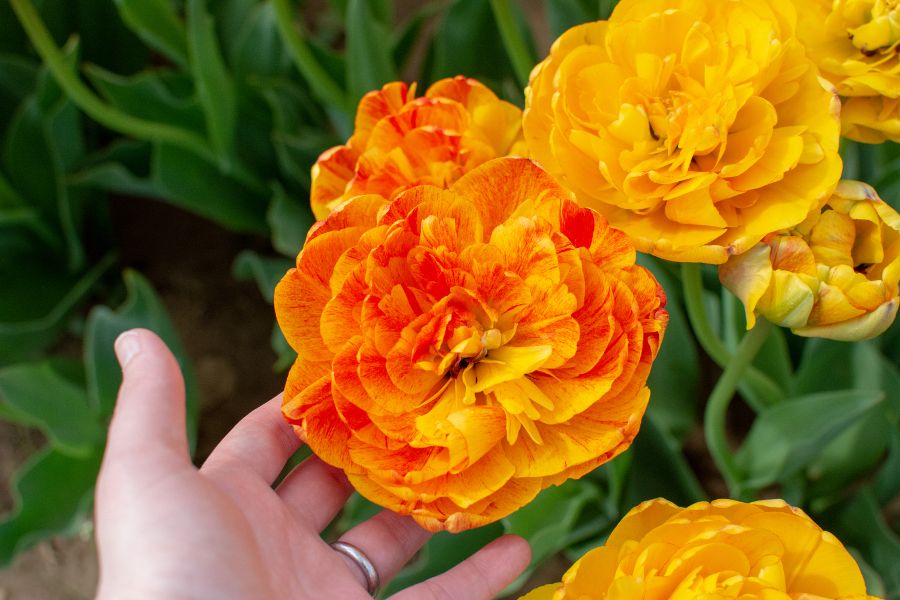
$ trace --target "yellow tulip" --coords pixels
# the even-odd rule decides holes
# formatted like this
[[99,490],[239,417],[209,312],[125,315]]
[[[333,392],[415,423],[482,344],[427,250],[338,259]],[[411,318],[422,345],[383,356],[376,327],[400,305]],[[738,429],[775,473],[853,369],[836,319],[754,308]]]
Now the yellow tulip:
[[748,504],[732,500],[718,500],[698,503],[683,509],[663,499],[645,502],[631,510],[616,527],[605,545],[590,551],[573,565],[559,583],[542,586],[519,600],[656,600],[737,599],[752,598],[762,600],[877,600],[867,595],[863,577],[857,564],[837,538],[824,531],[801,510],[788,505],[782,500],[768,500]]
[[795,226],[831,194],[840,177],[839,136],[839,104],[831,86],[821,78],[795,35],[797,17],[790,3],[772,0],[622,0],[609,20],[585,24],[567,31],[554,44],[548,57],[533,70],[526,96],[523,129],[530,156],[575,193],[580,203],[605,215],[611,224],[632,236],[638,249],[670,260],[719,264],[748,250],[773,231]]
[[798,37],[808,48],[808,54],[818,65],[823,75],[835,85],[839,94],[845,98],[842,110],[842,133],[847,137],[861,142],[876,143],[887,140],[900,141],[900,2],[896,0],[793,0],[799,12],[807,16],[798,23]]
[[791,328],[798,335],[850,341],[870,338],[881,334],[891,325],[898,311],[898,281],[900,277],[900,216],[865,183],[847,180],[841,182],[823,209],[814,212],[796,228],[773,234],[745,254],[734,257],[720,268],[720,277],[724,285],[743,301],[749,329],[755,322],[755,315],[760,315],[778,325]]

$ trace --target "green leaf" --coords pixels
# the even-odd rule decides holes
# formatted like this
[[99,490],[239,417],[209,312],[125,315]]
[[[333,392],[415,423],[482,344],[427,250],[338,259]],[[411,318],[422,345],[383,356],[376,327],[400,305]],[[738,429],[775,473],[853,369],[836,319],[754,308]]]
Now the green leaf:
[[883,392],[868,390],[846,390],[811,394],[791,399],[770,408],[759,415],[743,445],[735,457],[738,465],[745,475],[745,484],[752,488],[760,488],[793,475],[808,465],[835,436],[879,406],[884,400]]
[[184,25],[176,14],[174,5],[171,0],[115,0],[116,6],[123,21],[128,25],[130,29],[146,43],[166,56],[175,63],[185,69],[188,65],[188,47]]
[[[453,0],[437,27],[432,46],[432,54],[427,72],[429,81],[461,74],[476,78],[487,84],[493,84],[495,88],[501,88],[497,84],[505,80],[514,80],[514,73],[499,32],[489,0]],[[513,7],[522,36],[530,42],[530,37],[519,7],[516,2]],[[521,97],[521,88],[516,92]]]
[[700,371],[698,355],[691,330],[679,296],[675,291],[681,289],[678,283],[656,260],[648,260],[642,256],[640,262],[652,272],[667,293],[667,309],[669,313],[669,321],[663,341],[648,379],[651,396],[648,411],[654,414],[660,426],[677,439],[683,439],[697,423],[697,403],[699,396]]
[[178,361],[184,376],[187,402],[187,426],[192,449],[196,431],[197,407],[197,393],[193,375],[181,343],[163,305],[147,280],[134,271],[126,270],[123,275],[127,293],[126,301],[115,311],[103,306],[97,306],[89,314],[85,328],[84,347],[84,359],[89,400],[96,411],[102,416],[108,418],[112,413],[121,379],[121,371],[113,349],[113,343],[120,333],[139,326],[156,332],[172,351]]
[[165,69],[147,70],[129,77],[124,77],[92,65],[87,65],[84,70],[91,82],[110,104],[135,117],[179,127],[200,134],[205,134],[206,130],[203,109],[193,91],[191,78],[185,74]]
[[15,277],[8,278],[0,292],[0,365],[30,357],[52,344],[63,331],[70,316],[114,262],[114,257],[109,255],[99,261],[89,270],[77,276],[61,275],[58,263],[51,258],[30,254],[20,255],[3,248],[2,239],[9,240],[9,235],[2,235],[0,239],[0,273],[16,273]]
[[291,62],[284,46],[277,28],[277,22],[273,5],[267,2],[255,6],[248,18],[244,20],[229,53],[230,62],[236,74],[245,77],[250,75],[265,76],[285,75],[290,68]]
[[437,533],[424,546],[416,559],[400,572],[383,591],[384,597],[446,571],[455,566],[488,543],[503,534],[503,528],[498,522],[489,525],[455,534],[444,532]]
[[100,464],[101,454],[95,453],[82,457],[66,455],[50,447],[36,454],[16,473],[14,487],[15,509],[0,522],[0,568],[8,566],[16,555],[46,537],[70,532],[89,512],[92,499],[92,489]]
[[0,136],[1,138],[10,119],[19,105],[34,89],[37,79],[37,66],[32,60],[12,54],[0,54]]
[[393,61],[389,45],[384,42],[390,37],[388,32],[375,16],[371,3],[366,0],[350,0],[347,9],[347,81],[351,99],[355,103],[367,92],[381,88],[384,84],[398,79],[397,71]]
[[900,494],[900,428],[895,427],[890,431],[889,452],[887,458],[881,468],[875,480],[874,487],[878,500],[884,504],[888,503]]
[[652,414],[646,414],[642,422],[641,429],[631,446],[632,461],[619,507],[620,511],[625,511],[645,500],[660,497],[664,497],[683,507],[706,498],[706,494],[681,451],[679,443],[660,426]]
[[203,107],[210,139],[221,166],[227,171],[230,167],[234,151],[234,140],[237,117],[237,101],[235,89],[222,57],[216,37],[214,21],[207,12],[204,0],[186,0],[188,45],[191,69],[196,85],[197,94]]
[[85,167],[69,176],[68,181],[70,186],[78,188],[94,188],[129,196],[151,198],[165,198],[164,191],[149,178],[148,172],[150,167],[151,147],[150,143],[126,139],[119,139],[89,158]]
[[554,0],[545,4],[545,12],[550,31],[550,38],[555,39],[571,27],[597,19],[597,13],[596,4],[585,0]]
[[527,540],[532,550],[532,557],[530,565],[505,592],[512,593],[522,586],[537,566],[550,556],[563,549],[567,544],[569,536],[582,511],[589,502],[596,501],[600,495],[596,486],[587,479],[568,481],[559,486],[552,486],[544,490],[528,504],[502,520],[505,533],[519,535]]
[[292,261],[279,257],[263,257],[251,250],[244,250],[237,255],[233,265],[233,273],[235,278],[239,280],[254,280],[259,288],[260,292],[269,304],[273,303],[275,286],[293,265]]
[[308,203],[299,201],[294,197],[287,195],[281,187],[277,186],[275,190],[275,195],[267,213],[267,220],[272,233],[272,244],[275,249],[286,256],[294,259],[303,246],[307,232],[315,221]]
[[5,415],[21,423],[37,427],[47,435],[53,445],[65,453],[84,456],[100,448],[104,437],[104,428],[93,413],[88,403],[85,390],[60,374],[59,368],[49,361],[23,363],[0,369],[0,403],[3,407]]
[[[812,338],[806,341],[801,359],[793,381],[792,394],[797,395],[855,387],[855,382],[853,352],[853,344],[817,338]],[[823,373],[827,373],[828,377],[823,377]]]
[[152,163],[152,181],[164,194],[167,201],[189,211],[212,220],[234,231],[262,233],[267,231],[265,216],[267,200],[236,180],[222,174],[217,167],[198,156],[180,148],[166,144],[157,144],[154,148]]
[[814,496],[840,493],[857,478],[872,470],[881,460],[888,445],[891,432],[897,430],[900,417],[900,374],[895,366],[884,359],[870,341],[851,344],[856,389],[885,392],[887,400],[855,423],[839,433],[828,444],[808,469],[808,475],[811,482],[810,494]]

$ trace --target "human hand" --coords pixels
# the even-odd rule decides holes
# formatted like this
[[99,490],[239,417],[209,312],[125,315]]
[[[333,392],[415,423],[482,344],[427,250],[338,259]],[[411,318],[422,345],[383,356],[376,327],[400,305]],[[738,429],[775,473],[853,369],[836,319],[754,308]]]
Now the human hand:
[[[355,563],[321,540],[320,533],[342,508],[352,490],[343,473],[312,457],[297,466],[274,491],[271,485],[301,443],[280,415],[280,395],[249,414],[222,440],[199,470],[190,461],[185,431],[184,386],[177,362],[161,340],[148,330],[130,330],[116,340],[116,352],[123,369],[123,381],[109,431],[107,446],[96,490],[96,530],[100,567],[99,599],[202,599],[335,598],[348,600],[369,598],[363,573]],[[397,600],[491,598],[512,581],[527,565],[531,553],[525,541],[512,535],[494,541],[449,571],[392,596]],[[383,584],[389,581],[431,535],[412,520],[386,510],[344,534],[340,540],[358,546],[371,560]]]

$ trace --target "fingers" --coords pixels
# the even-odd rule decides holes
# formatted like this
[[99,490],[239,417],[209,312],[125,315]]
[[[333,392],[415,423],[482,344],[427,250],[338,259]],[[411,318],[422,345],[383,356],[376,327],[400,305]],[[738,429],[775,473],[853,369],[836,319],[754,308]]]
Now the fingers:
[[300,447],[300,441],[281,415],[282,394],[281,394],[259,407],[241,420],[226,436],[212,452],[200,470],[215,479],[220,472],[225,477],[230,477],[235,473],[241,471],[251,473],[259,477],[269,486],[277,477],[289,458]]
[[444,573],[402,591],[392,596],[392,600],[488,600],[493,598],[523,572],[530,560],[531,552],[527,542],[518,536],[507,535],[495,540],[461,563]]
[[346,502],[353,489],[346,477],[341,470],[330,466],[317,457],[313,456],[304,461],[293,470],[276,489],[277,493],[298,519],[315,531],[320,532],[330,523]]
[[[359,548],[370,558],[383,585],[392,579],[396,574],[414,555],[429,538],[431,534],[419,526],[411,517],[398,515],[388,510],[383,510],[372,518],[354,527],[341,537],[340,541],[346,542]],[[363,584],[362,574],[358,573]]]
[[115,343],[115,351],[123,371],[123,378],[110,426],[104,464],[163,455],[190,464],[185,425],[185,398],[184,383],[177,361],[161,339],[153,332],[143,329],[133,329],[120,334]]

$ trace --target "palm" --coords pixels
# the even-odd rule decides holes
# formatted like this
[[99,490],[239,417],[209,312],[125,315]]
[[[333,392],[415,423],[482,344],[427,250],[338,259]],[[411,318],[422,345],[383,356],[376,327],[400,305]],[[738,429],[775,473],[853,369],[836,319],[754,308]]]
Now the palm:
[[[275,489],[270,486],[300,443],[280,417],[278,397],[253,412],[231,431],[199,470],[189,463],[184,435],[183,389],[175,361],[156,336],[140,331],[141,352],[128,362],[97,491],[97,535],[101,566],[100,598],[304,598],[331,597],[351,600],[369,598],[361,571],[322,540],[320,533],[342,508],[351,490],[343,475],[315,458],[305,461]],[[523,541],[505,537],[443,575],[397,594],[394,598],[489,598],[514,578],[528,561]],[[346,533],[342,539],[364,549],[384,582],[390,579],[427,539],[428,534],[408,518],[385,511]],[[498,566],[486,564],[507,552]]]

